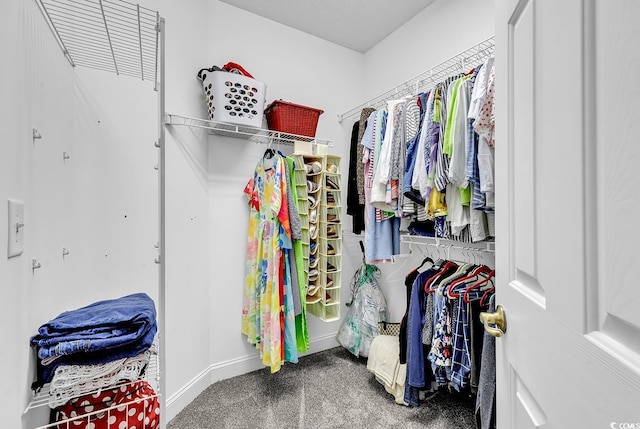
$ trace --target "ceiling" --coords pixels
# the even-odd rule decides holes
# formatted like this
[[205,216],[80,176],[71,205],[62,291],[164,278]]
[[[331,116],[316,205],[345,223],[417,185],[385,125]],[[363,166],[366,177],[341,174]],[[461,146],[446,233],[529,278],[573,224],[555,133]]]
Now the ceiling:
[[432,3],[435,0],[271,0],[221,0],[221,1],[331,42],[364,53]]

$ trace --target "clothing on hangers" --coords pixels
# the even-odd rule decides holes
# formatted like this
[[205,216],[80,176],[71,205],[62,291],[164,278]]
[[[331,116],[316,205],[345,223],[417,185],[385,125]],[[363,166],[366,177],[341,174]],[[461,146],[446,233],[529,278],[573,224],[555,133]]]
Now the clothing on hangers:
[[248,234],[247,257],[245,268],[245,283],[243,293],[242,324],[241,331],[247,338],[248,342],[261,351],[262,363],[270,368],[272,372],[277,372],[284,362],[298,362],[298,351],[305,351],[308,347],[308,335],[306,331],[306,320],[302,313],[303,307],[300,301],[304,295],[301,290],[299,274],[304,272],[296,257],[296,239],[292,229],[292,219],[297,230],[296,212],[292,195],[291,174],[286,157],[269,146],[257,164],[253,176],[246,185],[244,192],[248,199],[250,209]]
[[[478,351],[481,346],[477,336],[483,336],[483,328],[472,317],[478,317],[478,312],[487,308],[482,300],[483,296],[487,299],[493,295],[493,270],[486,266],[440,259],[432,264],[427,270],[421,273],[415,268],[406,275],[407,297],[406,326],[405,341],[401,340],[400,357],[406,359],[407,366],[404,401],[416,407],[420,402],[419,397],[421,391],[430,391],[433,386],[459,392],[470,391],[477,388],[480,361]],[[423,380],[431,379],[432,385]],[[463,291],[467,293],[465,300]]]
[[[493,66],[484,61],[466,72],[452,75],[422,93],[395,100],[388,100],[385,106],[375,111],[360,123],[364,127],[361,150],[369,172],[365,174],[364,193],[369,193],[369,199],[365,199],[365,212],[375,211],[375,219],[378,223],[394,217],[410,217],[414,219],[422,213],[423,219],[434,223],[435,237],[477,242],[491,238],[490,220],[487,213],[493,210],[493,183],[491,141],[478,132],[490,136],[491,131],[484,124],[492,110],[493,89],[496,74],[486,70]],[[375,233],[372,240],[387,240],[386,236],[379,237]],[[378,227],[365,221],[365,229]],[[373,161],[368,161],[373,153]]]

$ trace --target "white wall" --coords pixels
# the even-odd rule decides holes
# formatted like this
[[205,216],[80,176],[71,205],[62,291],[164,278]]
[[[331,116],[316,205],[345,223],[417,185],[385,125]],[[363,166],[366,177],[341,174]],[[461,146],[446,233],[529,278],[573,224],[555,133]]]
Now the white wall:
[[[171,418],[212,382],[263,367],[257,350],[251,347],[240,333],[241,314],[248,218],[248,210],[242,191],[266,147],[240,139],[222,137],[185,127],[167,127],[167,266],[166,343],[167,417]],[[267,86],[267,102],[280,98],[325,110],[319,121],[317,136],[335,142],[333,152],[344,157],[348,156],[350,129],[346,134],[336,119],[339,112],[360,101],[362,82],[354,76],[350,78],[343,70],[362,69],[362,55],[220,2],[192,0],[188,2],[150,2],[149,7],[157,8],[167,23],[166,64],[167,112],[205,119],[206,113],[200,81],[195,77],[199,69],[232,61],[241,64]],[[335,346],[334,336],[339,323],[325,323],[309,316],[309,328],[313,351]],[[282,147],[283,152],[289,152],[291,147]]]
[[[278,98],[325,110],[320,117],[316,136],[334,141],[332,153],[348,157],[348,144],[336,119],[342,104],[358,95],[355,76],[346,76],[344,70],[358,70],[362,65],[361,56],[352,51],[219,2],[212,2],[211,16],[216,18],[210,27],[209,40],[227,40],[227,43],[213,43],[209,48],[209,57],[214,64],[222,65],[227,61],[235,61],[243,65],[258,79],[267,84],[267,103]],[[242,191],[266,147],[232,139],[222,139],[213,135],[209,140],[211,147],[209,160],[211,216],[211,245],[213,261],[225,261],[223,265],[211,264],[212,279],[218,279],[224,266],[225,281],[212,281],[212,308],[231,307],[231,314],[227,315],[227,329],[218,329],[212,344],[212,357],[215,362],[257,354],[240,334],[240,309],[242,305],[248,212],[247,203]],[[308,324],[312,344],[329,337],[331,341],[313,347],[317,350],[335,345],[333,338],[338,322],[329,323],[321,322],[313,316],[308,316]],[[241,29],[253,29],[249,37],[240,37]],[[283,152],[290,151],[290,147],[282,147]],[[235,219],[231,220],[229,214],[234,214]]]
[[[209,274],[210,255],[209,246],[209,223],[208,170],[207,161],[209,150],[204,131],[187,128],[166,127],[166,250],[165,331],[164,338],[166,346],[165,366],[163,376],[166,382],[165,399],[170,405],[177,398],[189,398],[190,393],[200,390],[211,363],[209,352],[211,335],[214,328],[211,324],[209,302],[210,297]],[[158,11],[166,21],[166,55],[165,66],[166,108],[167,112],[193,117],[201,117],[200,106],[202,95],[196,76],[206,53],[208,20],[207,16],[208,2],[204,0],[191,0],[187,2],[163,1],[148,1],[147,6]],[[168,408],[180,407],[182,402]]]
[[365,58],[366,99],[370,99],[426,71],[481,41],[494,35],[494,0],[437,0],[367,52]]
[[0,38],[6,42],[0,43],[0,56],[3,60],[4,69],[0,81],[0,171],[0,323],[5,329],[3,335],[3,346],[0,350],[0,377],[3,381],[0,385],[0,410],[5,417],[5,427],[20,427],[20,411],[24,408],[25,400],[28,390],[26,375],[29,355],[26,323],[28,303],[27,294],[29,279],[26,275],[30,262],[25,258],[15,258],[8,260],[5,253],[8,233],[7,222],[7,198],[26,198],[29,186],[28,174],[26,170],[30,129],[26,113],[27,107],[25,91],[23,39],[20,32],[22,3],[18,0],[13,0],[3,5],[3,12],[0,16]]

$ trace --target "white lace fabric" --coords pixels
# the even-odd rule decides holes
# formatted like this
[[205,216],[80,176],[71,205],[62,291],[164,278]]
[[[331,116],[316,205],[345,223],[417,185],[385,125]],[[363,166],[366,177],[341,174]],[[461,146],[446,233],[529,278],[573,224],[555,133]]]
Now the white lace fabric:
[[125,382],[138,380],[149,363],[152,354],[158,354],[155,340],[150,349],[137,356],[120,359],[101,364],[87,365],[62,365],[57,368],[50,383],[49,406],[53,409],[65,404],[70,399],[108,388],[112,388],[120,382]]

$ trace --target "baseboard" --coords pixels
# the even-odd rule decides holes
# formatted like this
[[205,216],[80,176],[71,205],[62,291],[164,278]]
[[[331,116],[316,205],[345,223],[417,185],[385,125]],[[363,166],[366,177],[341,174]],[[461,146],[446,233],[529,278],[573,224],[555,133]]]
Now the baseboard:
[[[167,398],[165,416],[166,422],[170,421],[209,386],[216,382],[263,368],[265,366],[260,362],[259,354],[255,354],[217,363],[211,365],[200,373],[175,393]],[[307,355],[315,353],[335,347],[339,345],[335,339],[335,333],[311,340],[309,351],[302,354]]]

